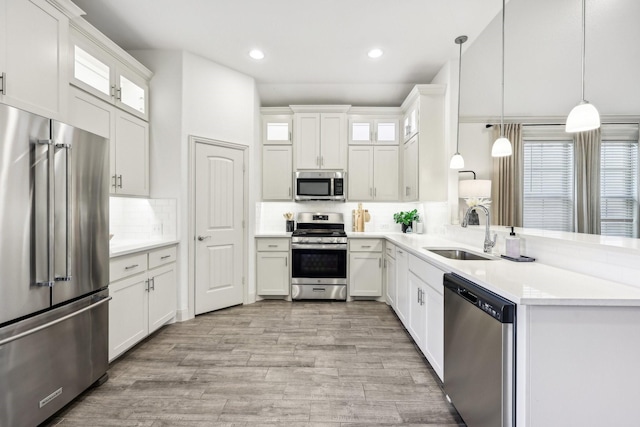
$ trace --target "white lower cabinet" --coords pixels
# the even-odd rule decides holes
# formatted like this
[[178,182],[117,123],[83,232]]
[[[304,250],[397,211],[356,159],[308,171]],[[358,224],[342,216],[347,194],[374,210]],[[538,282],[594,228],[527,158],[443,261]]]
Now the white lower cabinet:
[[418,347],[424,352],[426,337],[426,324],[427,322],[426,309],[423,296],[425,292],[426,285],[416,274],[409,270],[408,276],[409,290],[409,315],[407,328]]
[[395,306],[396,296],[397,291],[396,262],[395,258],[396,250],[395,245],[387,242],[385,245],[385,258],[384,262],[385,274],[385,291],[387,304],[393,307]]
[[355,296],[380,297],[383,295],[382,290],[383,274],[382,276],[382,254],[383,240],[377,239],[351,239],[349,243],[349,296]]
[[113,360],[124,352],[169,321],[176,315],[176,246],[170,247],[113,258],[110,263],[110,271],[111,281],[109,288],[112,299],[109,304],[109,361]]
[[444,294],[443,279],[444,271],[412,255],[409,255],[408,272],[410,291],[410,315],[409,322],[405,324],[417,344],[441,380],[443,379],[444,315]]
[[257,295],[272,296],[289,296],[290,292],[290,271],[289,238],[256,238],[257,256],[256,265]]
[[408,321],[409,311],[409,299],[408,276],[408,255],[405,250],[398,248],[396,250],[396,303],[394,306],[396,313],[402,322],[406,325]]

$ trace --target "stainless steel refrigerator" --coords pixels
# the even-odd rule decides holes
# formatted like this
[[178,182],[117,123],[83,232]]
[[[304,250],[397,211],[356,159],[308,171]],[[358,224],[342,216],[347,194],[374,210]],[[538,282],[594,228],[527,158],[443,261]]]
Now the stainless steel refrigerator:
[[55,413],[95,382],[106,377],[108,365],[108,319],[109,241],[108,234],[109,144],[106,139],[67,125],[0,104],[0,426],[35,426]]

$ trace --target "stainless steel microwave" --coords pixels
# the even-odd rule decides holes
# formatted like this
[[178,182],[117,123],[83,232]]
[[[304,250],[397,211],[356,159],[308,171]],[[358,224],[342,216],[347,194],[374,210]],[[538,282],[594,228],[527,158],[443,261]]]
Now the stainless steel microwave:
[[295,173],[294,184],[296,201],[345,201],[346,191],[346,173],[341,171],[317,170],[319,171],[299,171]]

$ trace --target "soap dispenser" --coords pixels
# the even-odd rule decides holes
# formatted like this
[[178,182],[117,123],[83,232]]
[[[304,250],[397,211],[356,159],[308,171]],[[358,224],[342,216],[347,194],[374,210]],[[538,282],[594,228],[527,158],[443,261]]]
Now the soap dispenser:
[[517,259],[521,257],[520,250],[520,238],[515,236],[514,227],[506,227],[511,229],[509,236],[505,240],[506,252],[506,256],[512,258]]

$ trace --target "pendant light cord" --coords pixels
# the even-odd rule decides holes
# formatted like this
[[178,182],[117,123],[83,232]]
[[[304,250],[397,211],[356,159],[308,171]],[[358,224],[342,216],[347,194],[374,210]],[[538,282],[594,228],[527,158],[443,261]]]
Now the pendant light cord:
[[460,45],[459,56],[459,77],[458,94],[457,117],[457,123],[456,146],[456,154],[460,153],[459,152],[459,132],[460,111],[461,89],[461,61],[462,49],[462,45],[465,41],[462,41],[458,44]]
[[585,65],[586,43],[586,14],[585,10],[586,6],[586,0],[582,0],[582,61],[581,65],[582,69],[581,68],[582,76],[582,91],[581,98],[584,103],[585,100]]
[[501,117],[500,136],[504,138],[504,101],[505,71],[505,4],[505,0],[503,0],[502,3],[502,65],[501,91],[502,104],[501,109]]

